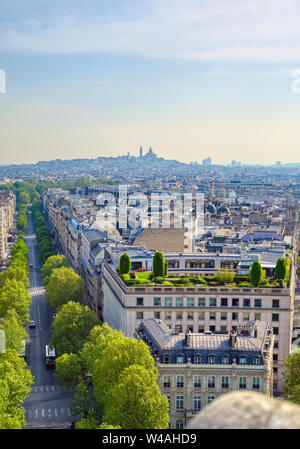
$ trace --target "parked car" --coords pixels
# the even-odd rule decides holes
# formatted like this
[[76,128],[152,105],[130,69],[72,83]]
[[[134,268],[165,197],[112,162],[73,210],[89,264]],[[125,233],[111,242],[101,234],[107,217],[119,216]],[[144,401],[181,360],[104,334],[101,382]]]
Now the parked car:
[[30,268],[33,268],[33,265],[34,264],[30,263]]
[[54,320],[57,314],[55,313],[53,313],[53,318]]
[[30,320],[29,327],[30,328],[35,328],[36,326],[36,324],[34,320],[32,320],[31,322]]

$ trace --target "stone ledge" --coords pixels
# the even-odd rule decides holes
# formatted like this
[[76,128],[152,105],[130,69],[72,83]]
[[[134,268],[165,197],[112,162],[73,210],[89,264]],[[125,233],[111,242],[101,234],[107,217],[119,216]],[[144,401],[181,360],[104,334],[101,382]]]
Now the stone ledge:
[[186,428],[190,429],[300,429],[300,406],[291,403],[285,400],[271,398],[261,393],[246,391],[248,392],[236,392],[224,394],[196,415]]

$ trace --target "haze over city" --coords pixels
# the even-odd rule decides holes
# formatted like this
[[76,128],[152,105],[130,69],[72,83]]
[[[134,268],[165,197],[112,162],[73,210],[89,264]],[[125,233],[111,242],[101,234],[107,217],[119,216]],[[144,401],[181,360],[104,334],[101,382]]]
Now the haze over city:
[[299,3],[293,0],[224,2],[220,1],[109,1],[74,1],[65,5],[56,0],[43,2],[23,1],[0,2],[0,68],[6,72],[6,94],[0,94],[1,146],[1,163],[34,163],[40,160],[67,159],[86,157],[115,156],[128,153],[137,154],[140,145],[148,149],[150,145],[160,156],[185,162],[199,161],[210,155],[215,163],[228,163],[233,159],[252,164],[273,164],[277,159],[286,162],[298,162],[300,130],[298,124],[300,96],[292,91],[292,72],[299,67],[300,54]]

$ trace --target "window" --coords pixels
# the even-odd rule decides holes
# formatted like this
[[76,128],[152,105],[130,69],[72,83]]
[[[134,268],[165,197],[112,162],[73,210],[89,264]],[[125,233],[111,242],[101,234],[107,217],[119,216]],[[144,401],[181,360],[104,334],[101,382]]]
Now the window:
[[209,302],[210,307],[216,307],[216,298],[211,298],[210,297]]
[[222,388],[227,389],[229,388],[229,377],[225,376],[222,376]]
[[156,319],[160,319],[160,312],[156,311],[154,313],[154,318]]
[[169,376],[164,376],[163,379],[163,387],[167,388],[171,387],[171,377]]
[[165,306],[168,307],[172,307],[172,298],[165,298]]
[[160,306],[161,304],[161,298],[155,297],[154,300],[154,306]]
[[261,363],[261,359],[259,357],[255,357],[254,359],[253,357],[253,365],[260,365]]
[[255,316],[255,320],[261,320],[261,313],[255,313],[254,318]]
[[207,405],[211,403],[211,401],[212,403],[214,399],[215,401],[215,396],[208,396],[207,399]]
[[193,410],[198,412],[199,411],[201,410],[201,396],[194,396],[193,399]]
[[193,326],[194,325],[190,325],[186,327],[188,328],[187,329],[192,333],[193,333],[193,329],[194,331]]
[[255,299],[255,302],[254,307],[256,308],[260,308],[261,306],[261,299]]
[[227,333],[227,326],[223,325],[225,326],[221,326],[220,330],[222,334],[223,333]]
[[136,319],[143,319],[143,312],[136,312]]
[[278,349],[278,341],[275,341],[274,344],[274,349]]
[[243,302],[243,306],[246,307],[250,307],[250,299],[244,299]]
[[199,325],[198,327],[198,331],[199,333],[203,333],[204,331],[204,325]]
[[259,389],[260,387],[260,378],[258,377],[253,377],[253,381],[252,386],[253,389]]
[[250,313],[248,313],[244,312],[243,315],[243,319],[244,321],[248,321],[250,317]]
[[183,307],[183,298],[176,298],[176,307]]
[[210,325],[209,328],[209,329],[211,332],[215,332],[215,326],[214,325]]
[[235,298],[233,298],[232,301],[232,307],[239,307],[239,299]]
[[237,320],[238,318],[238,313],[234,312],[232,314],[232,320]]
[[144,301],[143,298],[139,298],[141,297],[137,298],[137,306],[143,306],[144,305]]
[[223,364],[227,364],[225,365],[229,364],[229,357],[228,355],[224,355],[223,357],[222,355],[221,362]]
[[246,389],[246,377],[240,377],[239,380],[239,388],[242,389]]
[[278,335],[279,333],[279,328],[277,327],[273,327],[273,331],[274,335]]
[[184,396],[176,396],[176,410],[183,410],[184,408]]
[[182,355],[178,355],[176,358],[176,363],[179,364],[183,364],[184,362],[184,357]]
[[275,313],[273,313],[272,316],[272,321],[274,322],[278,322],[279,320],[279,314]]
[[209,355],[208,358],[208,364],[215,364],[215,356],[213,355]]
[[199,304],[199,306],[204,306],[205,308],[205,298],[198,298]]
[[210,320],[215,320],[216,318],[216,312],[210,312],[209,315]]
[[221,320],[227,320],[227,313],[225,312],[221,312]]
[[194,388],[201,388],[202,379],[201,376],[194,376]]
[[169,355],[165,355],[164,357],[163,355],[163,363],[165,364],[169,364],[170,362],[170,356]]
[[208,388],[215,388],[215,376],[208,376]]
[[278,360],[278,354],[273,354],[273,360],[276,361]]
[[202,359],[201,355],[195,355],[193,358],[194,365],[195,364],[201,364],[201,359]]
[[247,357],[245,356],[240,356],[239,359],[239,364],[242,365],[246,365],[247,363]]
[[171,312],[165,312],[165,319],[167,320],[171,319]]
[[175,423],[175,429],[183,429],[184,427],[184,423],[182,419],[177,419]]
[[194,307],[194,298],[187,298],[187,306],[190,307]]
[[228,303],[228,302],[227,298],[221,298],[221,306],[223,307],[227,307]]
[[171,407],[171,396],[168,395],[166,396],[169,404],[169,410]]
[[198,319],[200,320],[204,320],[205,314],[205,312],[198,312]]
[[272,308],[279,308],[279,304],[280,304],[278,299],[273,299],[272,302]]
[[182,312],[176,312],[176,318],[177,320],[181,320],[182,318]]
[[273,367],[273,372],[275,375],[278,371],[278,368],[277,367]]
[[181,388],[184,387],[184,376],[177,376],[176,380],[176,384],[177,388]]
[[194,316],[194,313],[192,312],[188,312],[187,315],[187,319],[189,320],[193,320]]

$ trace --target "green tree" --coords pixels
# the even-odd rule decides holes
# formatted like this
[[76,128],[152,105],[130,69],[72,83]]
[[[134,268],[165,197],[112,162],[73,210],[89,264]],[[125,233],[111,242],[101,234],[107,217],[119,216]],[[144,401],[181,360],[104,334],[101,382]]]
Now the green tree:
[[57,310],[64,304],[71,301],[81,302],[83,298],[84,292],[84,282],[81,276],[77,275],[72,268],[66,267],[62,267],[53,269],[48,283],[46,287],[47,289],[47,302],[53,309]]
[[251,282],[254,287],[258,287],[259,286],[262,279],[262,269],[261,265],[259,261],[255,260],[252,265],[250,273],[250,278]]
[[282,374],[283,374],[284,380],[283,388],[289,399],[296,403],[300,404],[300,402],[297,402],[299,398],[300,382],[300,352],[296,352],[295,354],[290,354],[284,363],[285,365],[285,369]]
[[2,319],[2,323],[0,327],[5,333],[6,349],[13,349],[18,352],[21,350],[22,344],[23,339],[25,339],[27,335],[23,327],[21,327],[18,321],[18,317],[16,311],[13,309],[8,309],[7,314],[6,312],[6,317]]
[[56,268],[67,267],[67,261],[66,256],[62,255],[55,255],[50,257],[49,257],[44,264],[41,270],[41,274],[43,281],[44,285],[46,285],[49,281],[52,271]]
[[165,260],[164,255],[162,252],[158,251],[157,250],[153,258],[153,277],[163,277],[165,273]]
[[18,322],[23,326],[27,324],[29,320],[29,309],[31,300],[27,289],[22,282],[19,282],[14,279],[7,279],[2,287],[0,291],[0,317],[6,317],[9,309],[14,309],[16,312],[18,318]]
[[102,430],[105,429],[121,429],[121,427],[119,426],[114,426],[110,424],[108,424],[104,422],[97,428]]
[[285,280],[286,276],[286,259],[283,257],[282,257],[277,260],[277,261],[275,269],[275,275],[277,280]]
[[22,404],[27,397],[31,390],[31,386],[33,383],[33,379],[31,373],[26,367],[25,361],[20,357],[16,351],[10,349],[0,355],[0,378],[6,382],[7,388],[7,402],[6,413],[20,420],[23,426],[25,424],[24,411]]
[[55,377],[59,385],[65,390],[69,392],[74,393],[74,392],[84,373],[83,372],[79,357],[77,354],[71,353],[65,353],[56,359],[56,370]]
[[13,279],[24,284],[25,287],[29,287],[29,283],[28,276],[26,270],[23,269],[19,267],[12,267],[10,266],[7,270],[0,273],[0,289],[2,288],[6,280],[8,279],[12,280]]
[[83,418],[75,424],[75,429],[97,429],[97,427],[99,422],[97,418],[91,417],[85,417],[87,418]]
[[115,426],[120,426],[125,429],[167,429],[169,424],[169,418],[168,411],[169,407],[167,398],[161,394],[155,378],[145,367],[138,365],[133,365],[124,369],[120,375],[118,382],[113,384],[107,393],[105,400],[104,411],[104,421]]
[[53,323],[52,345],[55,347],[56,351],[59,355],[66,353],[72,353],[77,354],[82,348],[87,339],[89,332],[98,322],[98,321],[93,311],[92,311],[86,306],[71,301],[61,307]]
[[96,418],[97,422],[96,426],[101,420],[101,413],[99,407],[95,398],[89,386],[82,378],[78,383],[74,394],[74,398],[70,406],[70,411],[73,416],[82,416],[86,418]]
[[86,371],[93,372],[95,360],[100,359],[102,356],[103,351],[106,347],[112,340],[123,339],[125,338],[121,331],[112,329],[107,323],[103,323],[103,325],[98,325],[94,326],[91,330],[80,354],[80,358],[84,366]]
[[94,390],[94,394],[102,405],[106,393],[113,384],[117,382],[122,371],[126,368],[134,364],[141,365],[156,379],[158,371],[154,364],[154,360],[150,353],[148,346],[143,341],[139,341],[133,338],[115,338],[107,345],[103,351],[100,359],[95,360],[92,372]]
[[20,205],[23,204],[28,205],[26,204],[30,203],[30,197],[29,193],[24,190],[23,190],[19,192],[18,198],[18,202]]
[[119,267],[120,265],[120,270],[121,274],[125,274],[129,273],[129,272],[131,268],[131,260],[129,255],[127,254],[129,253],[125,253],[121,255],[120,260]]

